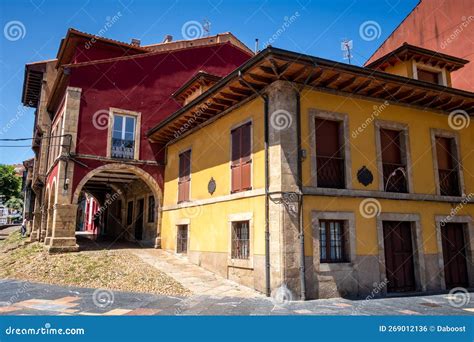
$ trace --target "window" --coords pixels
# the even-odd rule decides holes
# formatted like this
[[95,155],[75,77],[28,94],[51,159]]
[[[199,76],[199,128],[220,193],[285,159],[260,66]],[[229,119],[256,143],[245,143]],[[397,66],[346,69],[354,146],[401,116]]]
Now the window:
[[317,175],[317,186],[325,188],[345,188],[345,164],[343,148],[341,142],[341,122],[317,118],[315,119],[316,137],[316,153]]
[[418,80],[419,80],[436,84],[440,84],[440,79],[441,73],[437,72],[430,71],[418,68],[417,69],[417,76]]
[[347,259],[345,255],[345,242],[344,221],[334,220],[320,220],[319,234],[320,242],[320,260],[322,263],[341,262],[346,262]]
[[249,122],[231,131],[231,179],[231,192],[233,193],[252,189],[251,188],[251,162],[252,164],[251,155],[251,123]]
[[178,225],[177,228],[177,253],[187,254],[188,236],[188,225]]
[[401,152],[405,149],[402,143],[402,138],[403,136],[401,131],[386,129],[380,129],[379,133],[380,135],[380,146],[382,159],[383,181],[383,187],[384,191],[392,192],[405,193],[408,191],[407,182],[407,168],[405,154]]
[[127,225],[131,225],[133,222],[133,203],[131,200],[129,203],[128,201],[127,212]]
[[249,221],[238,221],[236,222],[232,222],[232,238],[231,255],[232,259],[249,259],[250,255],[249,237],[250,233],[249,228]]
[[148,199],[148,222],[151,223],[155,221],[155,201],[154,196],[149,196]]
[[190,197],[190,183],[191,179],[190,175],[191,171],[191,150],[189,150],[184,152],[179,155],[179,168],[178,191],[178,203],[189,201]]
[[135,155],[135,134],[136,118],[132,116],[114,114],[113,127],[112,133],[111,156],[112,158],[129,159],[134,159]]
[[444,196],[459,196],[460,192],[459,171],[457,159],[454,146],[454,139],[446,137],[437,137],[435,139],[439,181],[440,194]]

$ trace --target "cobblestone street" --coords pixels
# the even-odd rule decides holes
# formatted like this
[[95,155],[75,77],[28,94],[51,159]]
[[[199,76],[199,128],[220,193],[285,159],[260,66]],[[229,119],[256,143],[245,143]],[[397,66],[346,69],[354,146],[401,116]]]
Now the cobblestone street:
[[426,296],[388,298],[367,300],[350,300],[339,298],[335,299],[315,300],[303,302],[275,303],[271,298],[259,297],[250,298],[227,296],[196,295],[186,298],[104,290],[48,285],[29,282],[9,280],[0,280],[0,315],[470,315],[474,314],[474,304],[472,300],[460,307],[456,307],[450,304],[450,296],[446,294]]

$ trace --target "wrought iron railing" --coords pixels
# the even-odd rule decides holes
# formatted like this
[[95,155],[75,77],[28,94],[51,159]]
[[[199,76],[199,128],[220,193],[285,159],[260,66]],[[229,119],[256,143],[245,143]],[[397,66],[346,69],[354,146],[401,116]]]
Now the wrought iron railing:
[[318,187],[329,188],[345,188],[344,165],[344,158],[337,157],[333,157],[317,156],[317,183]]
[[457,169],[439,169],[439,179],[440,191],[441,195],[446,196],[459,196],[460,194],[459,186],[458,171]]
[[113,138],[112,140],[111,155],[112,158],[127,159],[134,159],[134,140],[126,140]]
[[384,187],[385,191],[389,192],[406,193],[408,192],[407,184],[406,171],[406,166],[402,164],[383,163],[383,169]]
[[232,259],[249,259],[249,239],[244,239],[234,238],[232,241]]
[[177,253],[181,253],[186,254],[187,252],[187,245],[188,241],[187,232],[187,228],[179,228],[178,232],[177,241]]

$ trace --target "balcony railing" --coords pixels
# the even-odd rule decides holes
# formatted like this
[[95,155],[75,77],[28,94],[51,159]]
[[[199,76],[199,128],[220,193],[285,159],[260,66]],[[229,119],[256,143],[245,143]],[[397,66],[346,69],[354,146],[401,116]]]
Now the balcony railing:
[[407,186],[406,171],[406,166],[402,164],[383,163],[383,169],[384,187],[385,191],[389,192],[406,193],[408,192]]
[[112,141],[111,156],[112,158],[127,159],[134,159],[134,140],[129,140],[117,139],[113,138]]
[[333,157],[317,156],[317,186],[325,188],[345,188],[344,165],[344,158],[337,157]]
[[439,169],[439,179],[440,191],[441,195],[446,196],[458,196],[460,195],[458,175],[458,169]]

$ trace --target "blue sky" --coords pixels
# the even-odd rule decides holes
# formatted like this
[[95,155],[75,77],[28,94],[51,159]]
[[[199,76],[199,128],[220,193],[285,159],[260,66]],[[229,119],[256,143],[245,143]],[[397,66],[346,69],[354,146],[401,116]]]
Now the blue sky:
[[[33,110],[22,107],[20,102],[25,64],[34,61],[55,58],[60,42],[69,27],[95,34],[99,33],[116,16],[114,22],[104,35],[109,38],[129,42],[131,38],[141,39],[143,45],[160,42],[166,34],[170,34],[176,39],[183,39],[183,27],[189,27],[188,35],[194,34],[193,22],[202,23],[205,18],[210,22],[210,34],[229,31],[253,49],[255,38],[259,38],[261,45],[271,39],[273,46],[339,61],[344,62],[341,47],[342,38],[353,39],[352,64],[361,65],[417,4],[419,0],[359,0],[237,1],[213,0],[193,1],[177,0],[161,1],[139,0],[100,1],[77,0],[73,1],[25,0],[0,0],[0,139],[21,138],[31,137],[33,128]],[[19,142],[0,142],[0,164],[18,163],[34,155],[29,147],[6,148],[5,145],[29,145],[31,141]]]

